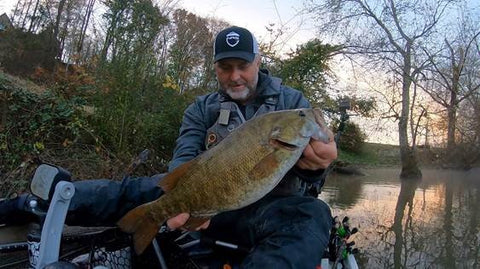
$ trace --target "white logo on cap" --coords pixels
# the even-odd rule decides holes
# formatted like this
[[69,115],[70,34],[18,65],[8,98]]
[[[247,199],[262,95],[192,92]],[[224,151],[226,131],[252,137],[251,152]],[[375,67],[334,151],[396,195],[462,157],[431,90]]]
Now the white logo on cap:
[[234,47],[239,43],[240,39],[240,35],[237,33],[232,31],[226,35],[226,42],[230,47]]

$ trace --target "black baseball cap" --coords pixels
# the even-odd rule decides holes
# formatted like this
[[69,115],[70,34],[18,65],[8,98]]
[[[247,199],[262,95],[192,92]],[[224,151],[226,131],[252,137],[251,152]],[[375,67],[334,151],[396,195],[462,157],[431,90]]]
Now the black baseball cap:
[[239,58],[249,62],[253,62],[255,55],[259,53],[258,43],[252,33],[247,29],[235,26],[233,26],[220,31],[217,35],[215,39],[214,48],[214,62],[224,59],[229,58]]

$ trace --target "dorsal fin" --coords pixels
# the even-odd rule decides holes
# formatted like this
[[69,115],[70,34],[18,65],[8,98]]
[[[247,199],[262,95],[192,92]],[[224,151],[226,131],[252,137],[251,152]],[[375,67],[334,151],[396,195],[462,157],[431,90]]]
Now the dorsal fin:
[[158,185],[162,188],[164,192],[168,192],[173,189],[174,189],[180,179],[188,172],[190,167],[195,163],[196,163],[196,159],[192,160],[182,164],[166,175],[163,179],[159,181]]

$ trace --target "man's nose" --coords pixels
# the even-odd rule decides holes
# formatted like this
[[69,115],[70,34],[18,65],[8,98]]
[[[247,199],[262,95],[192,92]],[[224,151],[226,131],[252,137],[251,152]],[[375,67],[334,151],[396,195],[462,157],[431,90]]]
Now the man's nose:
[[239,69],[235,68],[233,68],[230,75],[230,80],[232,81],[236,81],[240,79],[241,75],[241,71]]

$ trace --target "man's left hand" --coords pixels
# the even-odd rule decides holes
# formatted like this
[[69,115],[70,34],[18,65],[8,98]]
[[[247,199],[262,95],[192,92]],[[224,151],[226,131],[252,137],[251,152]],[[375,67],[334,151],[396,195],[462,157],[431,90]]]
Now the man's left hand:
[[332,135],[329,143],[325,143],[317,140],[311,139],[304,151],[301,158],[299,160],[296,165],[301,169],[312,170],[324,169],[328,167],[337,157],[337,147]]

